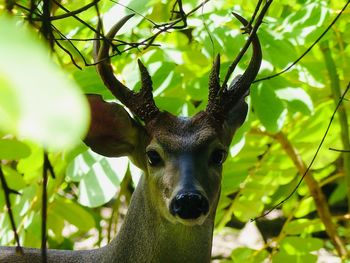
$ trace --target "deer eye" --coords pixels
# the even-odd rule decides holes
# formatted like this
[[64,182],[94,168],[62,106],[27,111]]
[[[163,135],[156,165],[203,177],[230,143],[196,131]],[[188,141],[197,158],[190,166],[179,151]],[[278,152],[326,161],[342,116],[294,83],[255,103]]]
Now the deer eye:
[[146,152],[146,157],[147,155],[148,162],[151,166],[155,166],[159,165],[162,161],[162,159],[158,152],[154,150],[150,150]]
[[226,158],[226,151],[225,151],[221,149],[216,149],[218,150],[214,150],[211,155],[210,159],[211,163],[215,165],[220,166],[222,165]]

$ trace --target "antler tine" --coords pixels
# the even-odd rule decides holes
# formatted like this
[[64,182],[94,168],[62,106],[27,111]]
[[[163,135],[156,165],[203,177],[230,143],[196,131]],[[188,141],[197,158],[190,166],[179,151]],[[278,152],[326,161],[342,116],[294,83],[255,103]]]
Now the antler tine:
[[[215,95],[213,93],[211,83],[214,81],[210,79],[209,90],[209,97],[208,104],[206,110],[209,113],[214,116],[216,120],[221,121],[225,118],[224,117],[228,112],[238,101],[244,97],[249,94],[249,89],[251,84],[254,80],[260,68],[262,57],[261,46],[258,38],[255,32],[251,32],[251,40],[253,48],[253,52],[252,57],[246,70],[241,76],[237,76],[234,80],[229,87],[224,86],[220,88],[220,84],[216,84],[219,88]],[[235,13],[232,14],[245,26],[248,26],[248,22],[242,17]],[[218,75],[220,72],[216,72],[219,67],[217,66],[215,61],[210,78],[212,78],[213,72]],[[218,76],[215,79],[219,80]]]
[[[96,68],[100,76],[107,88],[111,91],[114,96],[120,100],[123,104],[127,106],[127,97],[132,96],[132,92],[115,77],[109,56],[110,42],[111,40],[120,29],[133,15],[129,15],[120,20],[117,24],[115,24],[107,34],[105,39],[100,46],[98,40],[94,41],[94,59],[96,64],[97,62]],[[98,33],[101,26],[99,23],[98,28]]]
[[152,89],[153,91],[153,85],[151,77],[148,72],[147,69],[140,60],[138,60],[139,72],[140,70],[141,78],[141,89],[139,93],[138,94],[145,100],[141,103],[143,103],[143,107],[141,107],[137,110],[137,114],[145,116],[144,119],[148,121],[158,114],[159,110],[156,106],[153,97]]
[[209,94],[208,99],[209,101],[213,101],[217,95],[220,89],[220,55],[218,54],[215,59],[210,73],[209,80]]
[[154,103],[152,91],[152,80],[145,66],[138,60],[138,64],[140,70],[142,87],[139,93],[130,90],[115,77],[109,56],[110,42],[121,28],[134,14],[131,14],[123,18],[109,30],[106,36],[106,40],[102,42],[101,47],[99,47],[99,43],[94,42],[94,59],[97,64],[96,67],[98,72],[107,88],[111,91],[113,95],[123,103],[127,107],[131,110],[131,112],[147,123],[149,121],[156,116],[155,115],[159,113],[159,110]]
[[[256,33],[252,33],[252,38],[253,54],[249,64],[246,70],[240,79],[240,81],[242,81],[249,84],[247,88],[248,89],[253,81],[254,81],[259,71],[262,59],[262,53],[261,49],[260,42]],[[232,13],[246,28],[248,25],[248,21],[236,13],[232,12]],[[250,33],[251,28],[246,29],[250,31],[247,32]]]

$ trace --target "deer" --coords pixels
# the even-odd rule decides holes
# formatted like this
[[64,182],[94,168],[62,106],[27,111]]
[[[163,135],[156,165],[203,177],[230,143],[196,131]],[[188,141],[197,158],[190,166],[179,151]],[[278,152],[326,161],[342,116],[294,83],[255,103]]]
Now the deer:
[[[191,117],[176,116],[157,107],[152,94],[152,80],[145,66],[138,60],[142,86],[138,92],[132,91],[116,78],[109,55],[111,45],[110,41],[120,29],[133,15],[128,15],[120,20],[107,34],[104,41],[95,41],[94,56],[97,71],[105,85],[122,104],[104,101],[100,95],[87,95],[91,111],[91,126],[84,141],[95,152],[108,157],[128,156],[132,162],[142,170],[143,174],[133,193],[125,219],[117,236],[107,245],[101,248],[81,251],[72,251],[47,249],[47,262],[58,263],[102,262],[139,263],[143,262],[162,263],[180,262],[203,263],[210,262],[215,214],[220,195],[223,164],[228,155],[230,143],[237,129],[244,123],[248,110],[248,106],[245,100],[251,85],[258,73],[262,59],[261,47],[256,33],[251,34],[252,56],[248,66],[242,75],[236,76],[230,85],[225,87],[220,87],[220,55],[215,57],[209,77],[209,94],[206,108]],[[24,254],[16,253],[14,247],[0,247],[0,262],[32,262],[42,262],[40,249],[23,248]],[[234,14],[244,26],[249,25],[247,21],[239,15]]]

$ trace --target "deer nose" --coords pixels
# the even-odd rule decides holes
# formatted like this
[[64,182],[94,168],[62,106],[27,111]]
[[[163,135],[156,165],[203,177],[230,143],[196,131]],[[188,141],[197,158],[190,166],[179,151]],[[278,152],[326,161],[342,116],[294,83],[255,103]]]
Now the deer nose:
[[204,197],[200,192],[194,191],[196,192],[181,192],[176,195],[173,199],[170,204],[170,211],[173,216],[177,215],[183,219],[195,219],[201,216],[201,214],[206,214],[209,209],[209,203],[206,197]]

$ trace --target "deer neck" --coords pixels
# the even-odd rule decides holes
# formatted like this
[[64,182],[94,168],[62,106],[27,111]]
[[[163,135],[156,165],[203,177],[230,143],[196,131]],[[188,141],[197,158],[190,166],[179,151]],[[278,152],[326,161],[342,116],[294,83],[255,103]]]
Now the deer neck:
[[199,226],[186,226],[179,223],[175,224],[170,222],[159,214],[157,207],[155,207],[150,199],[150,190],[144,175],[141,179],[132,197],[128,212],[123,225],[117,236],[107,247],[104,262],[175,262],[186,262],[201,263],[210,262],[213,228],[215,211],[212,211],[205,222]]

